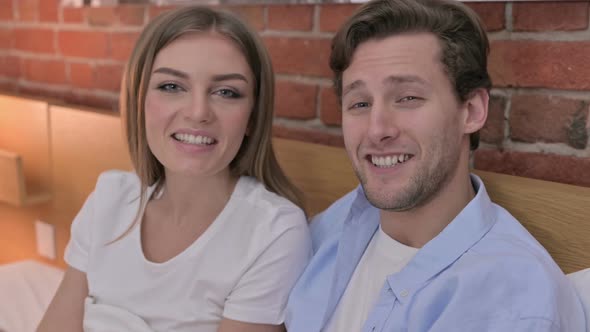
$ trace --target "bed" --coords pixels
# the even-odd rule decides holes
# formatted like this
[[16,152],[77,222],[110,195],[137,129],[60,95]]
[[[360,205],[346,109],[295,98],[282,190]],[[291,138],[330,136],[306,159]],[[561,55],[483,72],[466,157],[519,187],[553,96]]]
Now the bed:
[[[33,217],[40,216],[56,226],[58,266],[66,266],[61,258],[69,236],[70,223],[94,185],[99,172],[109,169],[130,169],[130,163],[122,136],[120,119],[116,114],[72,107],[49,105],[43,118],[50,122],[50,181],[53,185],[51,204],[39,208],[38,214],[26,213],[23,208],[12,214],[19,217],[18,225],[27,225]],[[511,212],[549,252],[565,273],[577,273],[570,276],[584,301],[587,315],[590,319],[590,269],[590,197],[590,188],[561,184],[475,170],[485,183],[491,198]],[[326,208],[333,201],[356,186],[357,181],[343,149],[296,141],[274,138],[273,143],[279,162],[296,185],[304,192],[308,214],[312,215]],[[61,271],[46,265],[31,261],[0,266],[0,331],[11,332],[26,332],[38,322],[61,277]],[[14,242],[16,224],[3,224],[0,217],[0,235],[12,234],[0,240],[0,259],[14,260],[14,256],[34,247],[34,235],[23,230],[18,242]],[[41,179],[45,179],[47,171],[35,170]],[[11,116],[21,115],[25,112],[13,112],[7,107]],[[106,155],[110,158],[95,158]],[[17,132],[12,137],[20,137]],[[31,233],[33,228],[27,226]]]
[[51,300],[62,278],[63,274],[62,270],[52,266],[32,260],[26,260],[8,264],[0,265],[0,331],[5,332],[33,332],[38,324]]

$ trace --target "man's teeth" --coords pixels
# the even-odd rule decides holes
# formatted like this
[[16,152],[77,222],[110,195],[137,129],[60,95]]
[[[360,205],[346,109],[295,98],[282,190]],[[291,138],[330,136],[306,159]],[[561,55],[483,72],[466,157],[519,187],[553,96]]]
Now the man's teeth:
[[399,163],[402,163],[406,161],[410,158],[410,155],[406,154],[401,154],[399,155],[394,155],[383,157],[385,156],[373,156],[372,155],[371,160],[374,166],[385,168],[388,167],[392,167]]
[[181,142],[191,144],[208,145],[212,144],[215,140],[213,138],[200,135],[196,136],[189,134],[179,133],[181,134],[174,134],[174,138]]

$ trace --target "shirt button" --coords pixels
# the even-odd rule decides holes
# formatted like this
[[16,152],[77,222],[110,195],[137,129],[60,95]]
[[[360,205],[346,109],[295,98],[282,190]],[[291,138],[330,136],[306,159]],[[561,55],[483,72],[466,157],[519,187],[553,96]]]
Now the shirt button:
[[409,292],[407,290],[403,290],[400,292],[400,296],[403,297],[405,297],[409,295]]

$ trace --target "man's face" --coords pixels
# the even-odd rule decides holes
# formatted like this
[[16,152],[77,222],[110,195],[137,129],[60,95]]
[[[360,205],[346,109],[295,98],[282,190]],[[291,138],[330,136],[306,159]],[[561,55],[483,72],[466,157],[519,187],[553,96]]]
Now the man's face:
[[441,49],[438,39],[430,33],[413,33],[366,41],[357,47],[350,65],[343,73],[342,126],[346,150],[369,201],[378,208],[391,211],[405,211],[422,206],[436,196],[442,187],[446,185],[456,172],[462,152],[468,139],[466,125],[468,114],[466,103],[460,103],[441,61]]

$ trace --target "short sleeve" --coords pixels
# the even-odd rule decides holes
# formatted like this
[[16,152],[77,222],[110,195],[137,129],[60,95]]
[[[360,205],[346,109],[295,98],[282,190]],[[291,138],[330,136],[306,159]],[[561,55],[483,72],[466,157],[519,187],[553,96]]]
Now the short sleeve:
[[295,225],[279,233],[270,243],[241,278],[226,300],[224,309],[223,316],[233,320],[252,323],[278,325],[284,322],[286,305],[289,294],[295,283],[311,258],[311,241],[305,216],[301,210],[291,211],[279,214],[276,218],[293,218],[292,222],[286,224]]
[[65,250],[64,258],[67,264],[83,272],[87,271],[88,258],[91,245],[91,227],[94,211],[94,191],[88,197],[85,203],[72,222],[70,239]]

